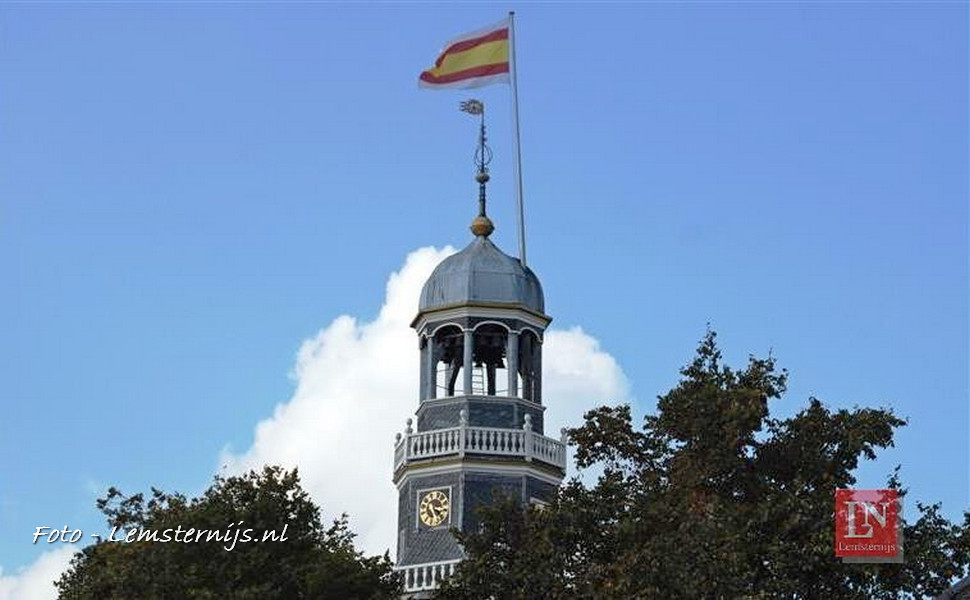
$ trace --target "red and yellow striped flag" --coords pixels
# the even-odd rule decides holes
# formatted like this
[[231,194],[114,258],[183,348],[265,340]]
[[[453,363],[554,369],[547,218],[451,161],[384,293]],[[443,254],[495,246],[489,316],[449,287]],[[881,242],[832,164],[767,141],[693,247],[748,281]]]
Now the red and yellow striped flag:
[[510,23],[509,19],[503,19],[499,23],[458,37],[448,42],[432,68],[421,73],[419,80],[419,87],[434,89],[455,88],[473,88],[496,83],[509,83],[510,58]]

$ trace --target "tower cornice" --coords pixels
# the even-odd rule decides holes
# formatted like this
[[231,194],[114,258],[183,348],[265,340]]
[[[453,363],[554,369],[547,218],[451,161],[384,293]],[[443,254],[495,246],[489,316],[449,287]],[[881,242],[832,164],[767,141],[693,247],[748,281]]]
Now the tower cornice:
[[463,472],[478,472],[523,475],[530,475],[542,481],[556,486],[560,485],[565,474],[564,470],[538,462],[529,462],[520,459],[498,458],[489,459],[481,458],[463,458],[451,457],[409,464],[397,470],[394,474],[393,481],[398,489],[402,488],[410,476],[423,476],[435,474]]
[[508,318],[517,319],[540,329],[545,329],[553,321],[552,317],[519,304],[513,303],[478,302],[474,303],[457,303],[439,306],[434,308],[420,311],[411,322],[410,327],[420,331],[427,322],[470,317],[499,318]]
[[420,404],[417,410],[419,415],[423,409],[452,404],[457,404],[464,403],[470,400],[481,403],[489,404],[504,405],[514,404],[520,407],[532,410],[545,411],[546,407],[538,403],[520,398],[501,395],[492,396],[477,394],[468,395],[460,394],[453,396],[449,396],[423,400]]

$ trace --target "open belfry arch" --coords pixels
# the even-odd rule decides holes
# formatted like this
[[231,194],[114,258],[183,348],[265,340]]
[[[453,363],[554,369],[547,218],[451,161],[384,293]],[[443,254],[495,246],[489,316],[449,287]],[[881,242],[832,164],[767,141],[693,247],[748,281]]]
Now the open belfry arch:
[[488,320],[481,316],[466,315],[448,318],[442,323],[429,319],[423,323],[425,329],[420,334],[421,367],[421,401],[458,395],[480,395],[517,397],[541,403],[541,326],[528,324],[518,315],[508,313]]
[[396,568],[405,576],[405,599],[427,598],[462,558],[462,550],[449,529],[469,530],[478,528],[477,508],[492,501],[496,492],[520,499],[523,504],[549,502],[565,475],[565,440],[545,436],[542,394],[542,350],[545,331],[552,319],[546,314],[542,288],[537,276],[517,258],[506,255],[488,238],[495,229],[486,212],[486,190],[490,152],[485,142],[484,106],[479,101],[467,101],[461,109],[481,117],[476,179],[479,185],[479,210],[470,227],[475,239],[462,250],[442,261],[425,283],[420,296],[418,313],[411,324],[417,333],[420,356],[419,401],[415,419],[410,418],[395,443],[393,480],[399,492]]

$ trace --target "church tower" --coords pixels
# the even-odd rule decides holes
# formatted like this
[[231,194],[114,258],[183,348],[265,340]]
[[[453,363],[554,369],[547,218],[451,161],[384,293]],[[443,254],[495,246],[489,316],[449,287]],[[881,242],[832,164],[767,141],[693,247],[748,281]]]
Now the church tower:
[[483,107],[478,101],[467,101],[461,109],[483,117],[477,156],[480,212],[470,225],[474,238],[467,247],[441,262],[424,285],[412,327],[416,330],[420,355],[420,380],[416,421],[408,417],[404,434],[398,434],[395,447],[393,480],[399,492],[398,515],[397,569],[404,573],[406,598],[426,598],[462,559],[462,550],[449,529],[474,530],[479,526],[475,509],[491,502],[496,491],[518,499],[525,505],[547,503],[564,478],[566,457],[564,440],[545,436],[542,385],[542,347],[545,330],[552,319],[545,314],[543,291],[537,276],[518,259],[506,255],[488,238],[495,229],[485,210],[489,152],[485,139]]

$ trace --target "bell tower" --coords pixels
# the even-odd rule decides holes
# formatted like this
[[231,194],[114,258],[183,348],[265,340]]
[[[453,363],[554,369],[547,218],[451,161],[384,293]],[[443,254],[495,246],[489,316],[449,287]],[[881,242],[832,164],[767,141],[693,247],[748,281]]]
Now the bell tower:
[[490,155],[485,136],[484,107],[477,99],[462,103],[462,110],[481,117],[479,142],[476,154],[479,210],[470,227],[474,238],[464,249],[441,262],[423,286],[418,313],[411,324],[417,333],[420,356],[420,380],[416,420],[408,417],[406,430],[395,439],[393,480],[398,490],[398,536],[396,565],[405,577],[405,598],[426,598],[462,559],[462,550],[449,529],[470,530],[478,527],[477,508],[491,502],[496,491],[520,500],[523,505],[548,502],[564,478],[566,457],[564,440],[545,437],[542,386],[542,343],[551,318],[546,315],[542,288],[537,276],[517,259],[504,254],[489,238],[495,227],[486,212],[486,188]]

